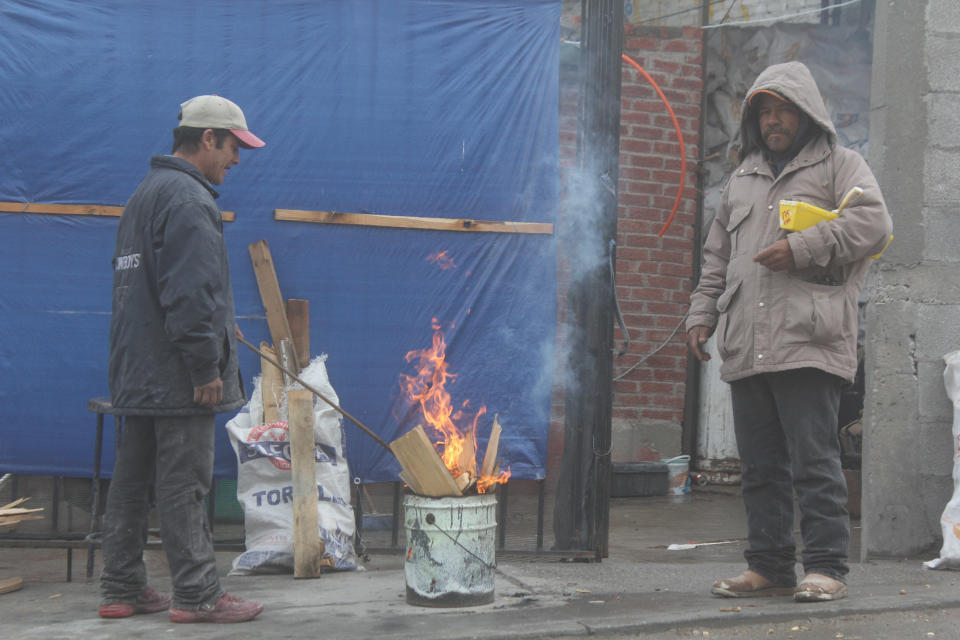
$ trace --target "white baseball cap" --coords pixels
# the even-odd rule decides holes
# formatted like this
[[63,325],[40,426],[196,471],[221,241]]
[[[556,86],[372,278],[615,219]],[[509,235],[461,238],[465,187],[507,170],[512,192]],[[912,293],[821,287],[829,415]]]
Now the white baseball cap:
[[250,149],[264,147],[266,143],[249,131],[244,115],[240,107],[228,99],[215,95],[201,95],[193,98],[181,104],[178,118],[181,126],[192,127],[204,129],[227,129],[237,137],[242,147]]

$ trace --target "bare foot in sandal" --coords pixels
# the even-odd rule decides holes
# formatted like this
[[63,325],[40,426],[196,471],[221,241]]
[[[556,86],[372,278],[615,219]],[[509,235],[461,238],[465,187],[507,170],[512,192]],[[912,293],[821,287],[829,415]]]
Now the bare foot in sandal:
[[843,582],[822,574],[814,573],[808,573],[796,588],[793,599],[797,602],[811,602],[832,601],[844,598],[847,594],[847,587]]
[[715,595],[732,598],[771,597],[776,596],[791,595],[794,591],[794,586],[778,585],[757,573],[751,570],[747,570],[733,578],[717,580],[710,590]]

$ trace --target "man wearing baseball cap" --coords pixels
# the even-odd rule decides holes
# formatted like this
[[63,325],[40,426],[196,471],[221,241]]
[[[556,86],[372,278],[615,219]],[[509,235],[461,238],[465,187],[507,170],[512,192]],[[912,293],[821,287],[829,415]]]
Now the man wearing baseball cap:
[[[215,201],[227,171],[239,161],[239,149],[259,149],[266,144],[249,130],[243,112],[235,103],[217,95],[202,95],[181,104],[171,155],[152,156],[149,172],[129,200],[119,221],[113,262],[113,302],[110,335],[109,378],[112,406],[125,417],[123,437],[117,450],[104,521],[100,616],[113,619],[168,610],[170,622],[245,622],[261,613],[263,606],[225,593],[219,581],[205,502],[213,480],[215,414],[237,410],[245,401],[238,365],[234,307],[221,215]],[[173,586],[172,598],[148,587],[143,555],[152,487],[155,495],[161,535]]]

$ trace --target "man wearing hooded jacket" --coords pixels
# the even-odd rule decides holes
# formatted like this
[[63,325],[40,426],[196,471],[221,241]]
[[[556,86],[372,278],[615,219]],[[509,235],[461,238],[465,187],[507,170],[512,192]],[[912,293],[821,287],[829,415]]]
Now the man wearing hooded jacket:
[[[724,189],[721,204],[706,239],[701,278],[692,295],[687,325],[687,344],[693,356],[703,361],[711,358],[702,347],[716,333],[722,379],[730,384],[736,437],[742,468],[742,490],[748,526],[747,570],[738,576],[715,581],[711,592],[724,597],[791,595],[799,602],[834,600],[845,596],[849,537],[846,488],[841,469],[837,417],[842,385],[853,380],[856,372],[857,305],[873,255],[882,251],[893,227],[876,179],[860,155],[838,145],[837,135],[812,75],[802,63],[792,62],[770,66],[759,75],[742,103],[740,161]],[[779,200],[798,200],[833,211],[852,187],[861,187],[864,193],[833,219],[789,234],[779,227]],[[794,526],[794,491],[799,504],[804,578],[797,584]]]

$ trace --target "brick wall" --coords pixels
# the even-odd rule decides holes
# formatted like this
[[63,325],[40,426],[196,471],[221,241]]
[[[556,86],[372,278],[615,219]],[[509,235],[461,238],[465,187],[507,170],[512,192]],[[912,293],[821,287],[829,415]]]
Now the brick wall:
[[[679,453],[686,375],[686,355],[683,326],[670,338],[686,312],[692,277],[696,199],[696,168],[701,92],[701,31],[697,28],[663,28],[625,25],[624,54],[636,61],[656,81],[673,110],[683,134],[687,167],[680,204],[673,222],[662,237],[657,237],[675,204],[681,173],[680,145],[668,110],[650,83],[630,65],[624,62],[622,86],[617,267],[617,294],[631,341],[629,352],[614,361],[614,375],[621,378],[614,383],[613,416],[615,423],[627,424],[639,433],[637,451],[623,451],[623,438],[613,459],[626,460],[657,456],[642,433],[651,426],[673,432],[672,442],[657,442],[664,455]],[[561,70],[560,117],[561,166],[572,168],[576,154],[577,110],[577,79],[575,69]],[[560,327],[565,319],[564,292],[567,280],[561,243],[560,254]],[[555,402],[554,427],[562,429],[562,403]],[[625,343],[618,327],[615,333],[615,353]]]
[[701,92],[701,31],[696,28],[661,28],[626,25],[623,53],[637,62],[657,83],[673,110],[684,138],[687,167],[682,198],[674,219],[662,237],[657,237],[674,205],[680,185],[681,153],[673,122],[666,107],[649,82],[628,63],[623,66],[617,269],[617,290],[622,312],[632,340],[630,352],[614,362],[617,377],[669,339],[669,343],[614,384],[614,418],[643,421],[650,420],[682,423],[687,359],[682,327],[671,340],[670,336],[686,312],[690,292],[694,251],[693,241],[696,209],[696,168]]

